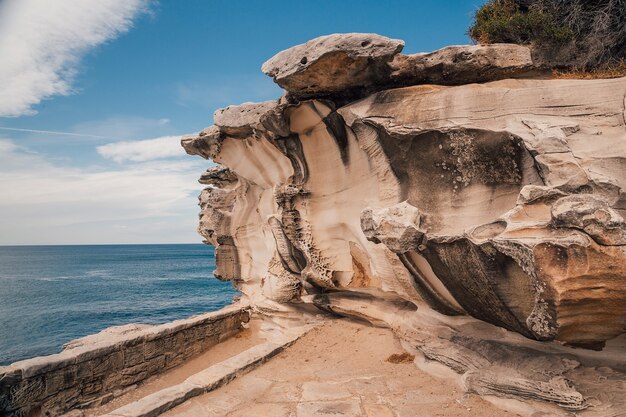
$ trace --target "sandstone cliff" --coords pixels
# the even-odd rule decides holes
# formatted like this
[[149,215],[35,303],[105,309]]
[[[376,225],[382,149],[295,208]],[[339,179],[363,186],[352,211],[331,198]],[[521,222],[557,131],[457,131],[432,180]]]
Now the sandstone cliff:
[[[304,304],[390,326],[429,359],[445,363],[464,378],[466,388],[487,395],[528,397],[558,404],[565,409],[578,410],[590,407],[597,392],[605,392],[605,400],[595,404],[596,410],[621,410],[624,405],[611,394],[624,391],[625,351],[610,344],[600,355],[563,346],[568,345],[599,349],[626,330],[626,195],[626,79],[553,80],[534,62],[529,49],[518,45],[456,46],[426,54],[402,55],[404,42],[370,34],[345,34],[321,37],[277,54],[263,65],[263,70],[287,91],[279,100],[226,107],[215,112],[214,125],[181,142],[188,153],[212,159],[220,165],[205,172],[199,181],[208,186],[200,195],[200,234],[216,248],[218,278],[233,281],[259,312],[289,316]],[[589,375],[612,383],[590,383]]]

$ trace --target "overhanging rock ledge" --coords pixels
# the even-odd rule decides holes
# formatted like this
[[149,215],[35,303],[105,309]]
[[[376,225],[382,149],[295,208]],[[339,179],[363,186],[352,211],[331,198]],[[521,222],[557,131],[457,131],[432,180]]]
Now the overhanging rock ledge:
[[[625,78],[589,80],[548,79],[545,69],[534,63],[528,48],[518,45],[456,46],[425,54],[401,55],[404,42],[371,34],[343,34],[321,37],[279,53],[262,67],[287,92],[280,100],[231,106],[215,113],[215,125],[181,142],[188,153],[211,159],[221,165],[203,174],[201,183],[209,185],[200,195],[200,234],[216,248],[218,277],[233,281],[258,312],[282,316],[298,313],[300,305],[312,303],[320,308],[390,326],[429,359],[442,362],[463,376],[467,389],[487,395],[531,398],[572,410],[587,409],[595,392],[604,391],[611,400],[599,401],[606,410],[625,406],[610,395],[623,389],[626,361],[612,341],[600,355],[564,345],[601,349],[626,329],[626,199],[623,191],[626,181]],[[585,375],[614,382],[594,386]]]

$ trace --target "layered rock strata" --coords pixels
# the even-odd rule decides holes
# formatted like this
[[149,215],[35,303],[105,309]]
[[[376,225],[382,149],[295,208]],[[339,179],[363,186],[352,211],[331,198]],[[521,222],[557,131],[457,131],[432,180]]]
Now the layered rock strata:
[[[278,54],[262,66],[287,93],[277,101],[232,106],[215,112],[214,125],[181,141],[187,152],[219,163],[200,177],[208,187],[200,194],[200,234],[216,248],[218,278],[233,281],[259,311],[288,313],[304,302],[350,315],[345,308],[332,307],[332,300],[358,298],[358,316],[382,301],[448,317],[469,316],[539,341],[552,341],[599,349],[626,329],[626,198],[623,191],[626,181],[626,79],[558,80],[536,78],[544,69],[534,64],[528,48],[512,45],[451,47],[428,54],[400,55],[403,42],[375,35],[349,34],[321,37]],[[525,389],[483,379],[473,384],[487,391],[521,392]],[[575,400],[554,400],[572,408],[583,407],[577,393]],[[564,391],[549,385],[544,391]]]
[[372,34],[351,33],[347,34],[323,36],[281,52],[263,64],[261,70],[287,91],[288,97],[295,101],[308,98],[330,97],[341,103],[375,91],[379,91],[392,87],[430,83],[446,85],[455,85],[496,80],[510,77],[521,78],[546,73],[546,68],[534,63],[528,47],[512,44],[475,45],[469,46],[450,46],[434,52],[405,55],[400,53],[404,46],[403,41]]

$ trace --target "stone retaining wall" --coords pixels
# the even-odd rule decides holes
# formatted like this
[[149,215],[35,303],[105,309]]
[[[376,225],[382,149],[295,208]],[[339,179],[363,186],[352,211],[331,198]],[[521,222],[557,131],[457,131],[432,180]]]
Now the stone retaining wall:
[[138,383],[152,376],[179,365],[189,358],[199,354],[240,330],[243,322],[250,320],[247,307],[232,305],[220,310],[156,326],[140,325],[131,325],[109,328],[97,334],[69,343],[61,353],[22,361],[0,368],[0,416],[55,416],[76,408],[81,408],[104,403],[134,387]]

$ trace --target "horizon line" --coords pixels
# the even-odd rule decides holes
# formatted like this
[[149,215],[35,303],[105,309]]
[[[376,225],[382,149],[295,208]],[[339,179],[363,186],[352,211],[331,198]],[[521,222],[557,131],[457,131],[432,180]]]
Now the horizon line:
[[180,242],[176,243],[59,243],[23,244],[0,244],[0,248],[3,247],[12,247],[35,246],[125,246],[148,245],[185,245],[200,244],[209,246],[213,246],[204,243],[204,242]]

